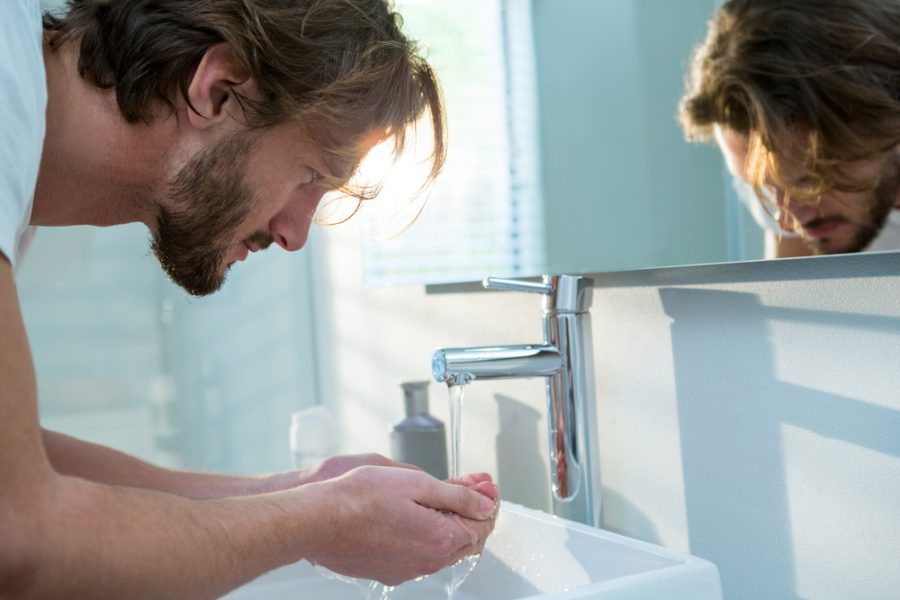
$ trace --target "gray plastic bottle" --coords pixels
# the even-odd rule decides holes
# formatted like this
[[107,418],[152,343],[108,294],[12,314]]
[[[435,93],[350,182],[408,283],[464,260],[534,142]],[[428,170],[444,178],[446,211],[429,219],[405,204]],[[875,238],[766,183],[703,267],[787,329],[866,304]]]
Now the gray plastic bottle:
[[428,389],[430,381],[400,383],[404,397],[406,417],[394,424],[390,434],[391,455],[394,460],[416,465],[439,479],[446,479],[448,475],[448,465],[445,428],[443,422],[428,413]]

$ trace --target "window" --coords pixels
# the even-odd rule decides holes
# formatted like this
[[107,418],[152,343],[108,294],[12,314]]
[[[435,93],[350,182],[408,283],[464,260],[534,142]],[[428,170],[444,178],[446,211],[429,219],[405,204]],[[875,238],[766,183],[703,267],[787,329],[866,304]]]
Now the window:
[[[420,41],[442,84],[447,107],[449,147],[447,163],[418,218],[408,229],[396,235],[410,220],[409,211],[391,212],[414,191],[404,186],[402,166],[395,172],[380,198],[362,211],[365,216],[364,255],[366,285],[372,286],[415,283],[443,283],[478,280],[488,275],[534,275],[543,262],[538,144],[536,85],[529,0],[397,0],[397,9],[403,16],[407,34]],[[422,180],[420,173],[411,177],[414,185]]]

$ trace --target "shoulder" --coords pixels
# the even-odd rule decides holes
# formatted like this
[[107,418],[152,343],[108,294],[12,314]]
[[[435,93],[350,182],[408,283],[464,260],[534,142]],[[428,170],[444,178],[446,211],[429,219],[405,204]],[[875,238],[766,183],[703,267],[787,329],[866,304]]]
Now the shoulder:
[[891,212],[880,233],[866,249],[866,251],[881,251],[896,250],[900,249],[900,208],[894,208]]
[[[0,27],[4,32],[3,41],[32,37],[38,33],[39,44],[42,39],[43,28],[42,23],[42,9],[40,0],[4,0],[0,5]],[[6,34],[13,36],[6,38]]]
[[0,115],[0,251],[14,265],[18,242],[28,223],[40,161],[45,129],[45,113],[47,93],[43,57],[43,34],[40,2],[36,0],[3,0],[0,4],[0,106],[4,107]]
[[22,84],[23,92],[30,92],[34,88],[39,88],[46,92],[46,85],[33,85],[32,82],[43,82],[44,73],[43,56],[43,31],[41,6],[39,0],[4,0],[0,5],[0,69],[5,77],[17,76],[17,83]]

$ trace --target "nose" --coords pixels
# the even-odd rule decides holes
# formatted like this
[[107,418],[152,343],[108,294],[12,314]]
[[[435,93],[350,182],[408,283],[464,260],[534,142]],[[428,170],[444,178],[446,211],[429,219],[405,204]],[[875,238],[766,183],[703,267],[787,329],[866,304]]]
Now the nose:
[[795,220],[800,223],[804,223],[821,215],[821,210],[817,199],[811,198],[792,196],[779,189],[776,196],[776,201],[779,208],[783,213],[787,213]]
[[275,242],[285,250],[291,252],[299,250],[304,246],[308,238],[308,234],[318,201],[322,196],[324,192],[320,192],[313,194],[309,194],[300,200],[292,202],[275,215],[270,222],[269,228],[273,235]]

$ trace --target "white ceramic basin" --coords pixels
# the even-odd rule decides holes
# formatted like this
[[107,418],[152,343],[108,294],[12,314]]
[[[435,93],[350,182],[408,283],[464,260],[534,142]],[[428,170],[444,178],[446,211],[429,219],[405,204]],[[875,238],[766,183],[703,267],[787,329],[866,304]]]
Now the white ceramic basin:
[[[703,559],[670,551],[664,548],[569,521],[504,501],[494,531],[477,566],[456,593],[455,600],[721,600],[722,596],[717,567]],[[338,600],[360,600],[365,595],[354,585],[322,577],[308,563],[303,562],[276,570],[235,591],[226,598],[233,600],[295,600],[299,598]],[[444,587],[450,578],[449,568],[421,581],[409,582],[397,588],[394,600],[442,599],[447,597]]]

